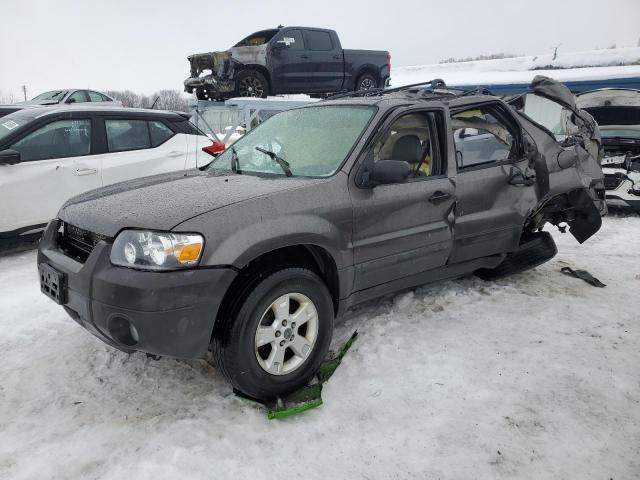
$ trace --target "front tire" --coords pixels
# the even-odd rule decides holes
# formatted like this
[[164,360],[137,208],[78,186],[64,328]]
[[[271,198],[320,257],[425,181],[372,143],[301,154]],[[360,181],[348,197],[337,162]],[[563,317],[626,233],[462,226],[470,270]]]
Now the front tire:
[[283,396],[306,385],[317,371],[329,348],[333,331],[334,313],[332,298],[325,284],[315,273],[303,268],[289,268],[275,272],[256,285],[230,316],[221,319],[211,345],[214,358],[219,369],[232,386],[250,397],[265,400]]
[[238,75],[236,79],[236,95],[240,97],[246,97],[267,98],[269,91],[269,85],[267,80],[263,74],[256,70],[243,70]]

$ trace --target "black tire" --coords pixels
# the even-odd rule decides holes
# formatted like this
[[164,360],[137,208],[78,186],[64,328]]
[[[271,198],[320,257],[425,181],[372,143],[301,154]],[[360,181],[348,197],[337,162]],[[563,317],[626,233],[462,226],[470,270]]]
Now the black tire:
[[[220,318],[211,345],[214,360],[222,374],[233,387],[250,397],[261,400],[266,400],[281,397],[306,385],[317,371],[329,348],[333,331],[334,313],[332,298],[325,284],[315,273],[303,268],[289,268],[275,272],[265,278],[256,285],[228,318]],[[283,374],[271,374],[259,364],[255,341],[257,328],[263,321],[263,314],[269,310],[274,301],[283,295],[295,292],[306,296],[312,301],[317,313],[318,330],[316,340],[306,359],[293,371]],[[285,335],[278,337],[284,339]]]
[[256,70],[242,70],[236,78],[236,96],[241,97],[247,97],[266,98],[269,94],[269,83],[263,74]]
[[372,74],[366,73],[359,76],[356,82],[355,87],[355,91],[366,90],[372,89],[378,87],[378,81]]
[[475,272],[476,275],[485,280],[492,280],[510,275],[534,268],[546,262],[554,257],[557,253],[557,247],[550,233],[546,232],[537,232],[532,235],[525,241],[520,246],[519,250],[508,254],[504,260],[496,267],[492,269],[480,269]]
[[208,98],[206,95],[206,91],[204,87],[197,87],[196,90],[196,98],[199,100],[207,100]]

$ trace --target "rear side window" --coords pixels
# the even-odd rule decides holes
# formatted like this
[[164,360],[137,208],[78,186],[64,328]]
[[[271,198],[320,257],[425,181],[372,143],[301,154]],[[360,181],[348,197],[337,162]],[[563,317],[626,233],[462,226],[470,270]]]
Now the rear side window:
[[174,135],[174,132],[161,122],[157,121],[150,121],[149,124],[149,129],[151,142],[151,146],[154,147],[158,146],[166,141]]
[[502,121],[496,111],[489,106],[482,106],[456,113],[451,118],[451,123],[456,151],[457,168],[461,169],[510,160],[516,153],[516,143],[514,139],[514,134],[506,123]]
[[122,151],[143,149],[150,148],[151,144],[147,121],[143,120],[116,120],[106,119],[105,123],[108,147],[110,152],[118,152]]
[[85,91],[77,91],[70,95],[70,96],[68,100],[67,99],[67,103],[81,103],[90,101]]
[[51,159],[89,155],[91,148],[91,120],[87,119],[79,120],[62,120],[52,122],[34,131],[12,145],[10,148],[20,152],[22,162]]
[[308,49],[314,51],[328,51],[333,50],[333,46],[329,32],[318,31],[314,30],[307,30],[306,33],[307,41],[308,45]]

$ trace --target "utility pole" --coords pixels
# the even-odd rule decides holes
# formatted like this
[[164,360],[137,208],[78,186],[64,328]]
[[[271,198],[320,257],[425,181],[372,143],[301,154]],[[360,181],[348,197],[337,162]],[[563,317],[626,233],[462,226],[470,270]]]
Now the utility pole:
[[27,100],[27,90],[26,85],[22,85],[22,87],[21,87],[23,94],[25,103]]

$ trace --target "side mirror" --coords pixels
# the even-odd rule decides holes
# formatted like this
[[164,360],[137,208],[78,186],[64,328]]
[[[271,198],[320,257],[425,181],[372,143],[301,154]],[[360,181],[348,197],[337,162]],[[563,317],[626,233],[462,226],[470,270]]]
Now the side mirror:
[[0,152],[0,165],[13,165],[21,162],[21,156],[20,152],[11,149],[7,149]]
[[374,185],[379,184],[401,183],[407,179],[411,173],[411,169],[408,162],[395,160],[380,160],[374,164],[370,176],[370,180]]
[[75,103],[76,101],[76,99],[72,97],[70,98],[65,102],[68,104]]

